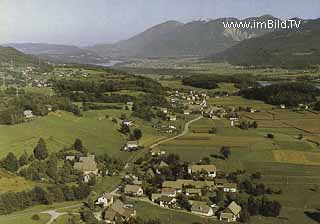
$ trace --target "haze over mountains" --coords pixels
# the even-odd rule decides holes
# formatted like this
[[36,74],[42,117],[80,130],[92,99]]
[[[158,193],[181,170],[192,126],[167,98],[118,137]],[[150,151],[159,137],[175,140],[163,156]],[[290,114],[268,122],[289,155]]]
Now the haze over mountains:
[[103,56],[120,57],[155,57],[178,56],[195,55],[200,56],[204,56],[223,51],[224,50],[238,43],[243,40],[259,36],[272,31],[267,29],[232,29],[234,28],[225,29],[223,25],[224,21],[244,22],[253,21],[264,21],[268,19],[275,19],[277,18],[268,15],[250,18],[243,20],[239,20],[235,18],[224,18],[208,21],[195,21],[184,24],[177,21],[169,21],[153,27],[127,40],[121,41],[113,45],[107,44],[105,45],[101,44],[86,48]]
[[143,58],[150,57],[177,57],[192,56],[207,57],[211,60],[216,61],[226,61],[232,64],[238,65],[273,66],[285,66],[293,64],[301,66],[317,64],[320,64],[319,46],[320,32],[320,24],[319,20],[310,20],[302,22],[302,26],[298,29],[281,30],[241,28],[224,28],[223,21],[244,22],[274,20],[278,19],[269,15],[265,15],[260,17],[254,17],[241,20],[234,18],[224,18],[207,21],[195,21],[183,24],[177,21],[168,21],[152,27],[141,33],[129,39],[120,41],[114,44],[99,44],[92,46],[82,48],[74,46],[47,44],[26,43],[22,44],[8,44],[5,46],[11,46],[27,54],[37,55],[44,59],[56,62],[71,63],[96,64],[103,64],[109,59],[123,59],[125,60],[137,57]]

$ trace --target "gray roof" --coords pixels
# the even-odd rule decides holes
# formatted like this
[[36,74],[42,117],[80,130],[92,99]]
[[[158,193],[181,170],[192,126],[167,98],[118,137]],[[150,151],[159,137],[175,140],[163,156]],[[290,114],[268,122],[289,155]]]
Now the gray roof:
[[227,208],[229,210],[235,215],[238,215],[240,213],[241,209],[241,208],[237,203],[233,201],[234,202],[231,202]]
[[127,193],[136,193],[142,188],[140,186],[136,185],[126,185],[124,189],[124,192]]
[[206,203],[202,202],[195,202],[192,204],[191,211],[203,213],[208,213],[211,209]]

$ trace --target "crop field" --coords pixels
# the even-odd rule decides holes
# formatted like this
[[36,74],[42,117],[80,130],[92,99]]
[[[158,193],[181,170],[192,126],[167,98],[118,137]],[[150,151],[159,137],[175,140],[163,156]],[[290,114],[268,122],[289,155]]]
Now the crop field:
[[276,161],[281,162],[292,163],[296,164],[313,165],[320,165],[320,153],[305,152],[301,151],[287,150],[273,150],[272,152],[274,157]]
[[287,120],[283,120],[283,123],[287,124],[296,128],[299,129],[303,130],[309,133],[318,134],[320,134],[320,118],[316,119],[303,119]]
[[268,110],[272,109],[273,106],[265,103],[261,101],[245,99],[245,98],[238,96],[231,96],[227,97],[211,98],[207,102],[211,105],[217,105],[233,107],[240,107],[238,106],[245,107],[249,107],[260,110]]

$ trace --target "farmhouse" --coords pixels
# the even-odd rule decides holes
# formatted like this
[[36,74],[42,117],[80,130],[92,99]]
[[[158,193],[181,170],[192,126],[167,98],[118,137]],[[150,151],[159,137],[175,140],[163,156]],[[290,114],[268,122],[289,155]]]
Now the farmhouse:
[[136,216],[136,210],[133,208],[129,208],[124,205],[122,201],[118,200],[115,203],[104,212],[103,219],[108,223],[114,224],[119,221],[124,222],[126,222],[130,220],[131,218]]
[[83,172],[84,177],[84,181],[87,182],[90,180],[90,175],[98,175],[98,170],[97,165],[95,161],[95,156],[93,155],[89,155],[91,156],[84,157],[80,157],[79,162],[75,162],[74,165],[74,169],[79,170],[77,171]]
[[225,183],[223,186],[223,191],[226,192],[230,192],[234,193],[237,192],[237,184],[235,183]]
[[132,151],[137,150],[139,146],[137,141],[128,141],[124,147],[124,151]]
[[235,202],[234,201],[230,203],[228,207],[221,212],[219,218],[220,221],[233,222],[237,220],[240,216],[241,207]]
[[202,196],[202,192],[201,189],[189,188],[188,187],[185,191],[187,196]]
[[143,192],[144,193],[142,188],[140,187],[142,186],[134,185],[126,185],[124,188],[124,193],[127,195],[139,197],[139,196],[143,196]]
[[205,172],[207,173],[208,177],[212,177],[212,178],[216,177],[216,174],[217,170],[215,165],[193,165],[189,167],[188,168],[188,173],[190,174],[194,174],[198,173]]
[[176,121],[177,119],[176,115],[168,115],[167,118],[169,121]]
[[159,205],[162,207],[171,208],[175,208],[176,206],[176,199],[171,197],[166,196],[162,196],[157,200],[159,201]]
[[104,193],[101,197],[99,197],[95,203],[97,205],[104,207],[108,207],[112,205],[114,201],[113,195],[112,195],[108,193]]
[[173,188],[162,188],[161,193],[161,195],[171,197],[176,197],[176,193],[177,193],[175,189]]
[[204,202],[194,202],[192,205],[191,209],[191,213],[198,214],[196,215],[201,215],[209,217],[214,215],[213,209]]
[[34,117],[33,112],[32,110],[25,110],[23,113],[25,118],[33,118]]

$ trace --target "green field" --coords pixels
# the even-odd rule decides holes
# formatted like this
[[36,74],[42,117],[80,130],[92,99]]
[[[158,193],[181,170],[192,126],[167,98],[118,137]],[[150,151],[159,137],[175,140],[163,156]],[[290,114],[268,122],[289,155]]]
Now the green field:
[[33,214],[28,214],[24,215],[24,214],[22,215],[12,216],[8,217],[4,216],[0,216],[0,223],[7,224],[16,224],[20,223],[27,224],[44,224],[48,222],[50,218],[51,217],[47,214],[38,214],[40,218],[40,220],[33,220],[32,218]]
[[[117,156],[124,159],[129,157],[131,153],[120,152],[121,147],[125,144],[126,138],[118,131],[119,127],[119,120],[121,113],[126,113],[130,118],[130,111],[112,110],[101,110],[97,111],[89,111],[84,113],[83,117],[78,117],[66,112],[60,111],[52,113],[45,117],[37,118],[31,122],[10,126],[0,125],[0,157],[4,156],[10,151],[18,155],[26,151],[31,152],[36,144],[40,137],[44,138],[47,144],[49,151],[56,151],[61,149],[66,146],[70,146],[76,138],[80,138],[89,151],[97,154],[106,153]],[[137,128],[141,128],[143,135],[141,142],[142,145],[147,145],[152,143],[153,141],[163,136],[150,126],[152,125],[139,119],[133,118],[136,122]],[[117,118],[118,122],[117,124],[111,121],[112,117]],[[109,114],[109,118],[105,117]]]

